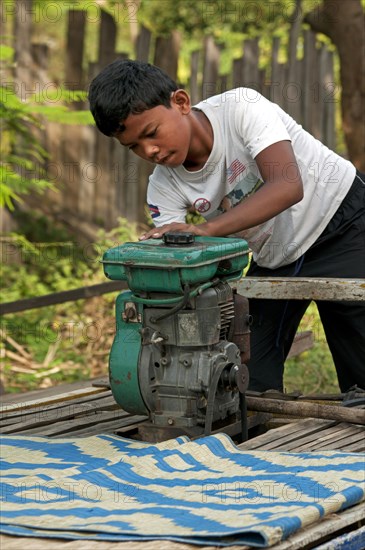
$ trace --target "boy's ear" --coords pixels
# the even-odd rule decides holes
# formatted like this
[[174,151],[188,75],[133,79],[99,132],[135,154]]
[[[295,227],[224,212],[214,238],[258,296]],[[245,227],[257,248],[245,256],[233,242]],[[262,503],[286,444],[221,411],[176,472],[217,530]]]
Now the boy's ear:
[[191,108],[191,103],[189,94],[183,89],[179,89],[171,93],[171,102],[172,106],[174,104],[179,107],[180,111],[184,114],[188,114],[190,112]]

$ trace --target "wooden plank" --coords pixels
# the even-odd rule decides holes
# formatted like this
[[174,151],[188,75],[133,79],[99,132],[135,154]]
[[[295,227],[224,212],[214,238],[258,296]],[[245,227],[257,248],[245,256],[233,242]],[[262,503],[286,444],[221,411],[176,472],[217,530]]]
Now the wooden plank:
[[[265,278],[245,277],[231,285],[236,288],[238,292],[249,298],[272,299],[295,299],[361,301],[365,301],[365,281],[361,279],[336,279],[314,278]],[[37,297],[14,301],[0,304],[0,315],[19,312],[77,300],[89,298],[128,288],[124,281],[113,281],[67,291],[59,292]]]
[[204,58],[203,79],[202,83],[201,96],[204,101],[207,98],[218,93],[217,89],[217,85],[220,57],[220,51],[218,46],[216,45],[212,36],[206,36],[204,42]]
[[19,419],[26,419],[36,415],[42,414],[47,415],[55,411],[62,416],[62,410],[69,407],[86,403],[94,404],[98,407],[107,406],[118,406],[110,392],[101,392],[95,395],[88,395],[84,397],[66,401],[67,402],[61,401],[60,403],[56,403],[52,405],[46,405],[40,404],[40,407],[17,411],[3,415],[0,420],[0,425],[7,425],[13,422],[19,422]]
[[107,396],[111,394],[110,388],[102,385],[90,385],[90,381],[84,381],[79,387],[79,383],[63,384],[59,386],[52,387],[42,390],[31,392],[23,394],[18,395],[18,400],[4,401],[3,405],[0,409],[0,414],[8,416],[15,416],[20,414],[24,414],[25,410],[30,410],[37,406],[42,407],[48,406],[53,403],[55,407],[62,406],[63,403],[67,404],[70,399],[74,402],[79,402],[91,400]]
[[342,424],[336,424],[327,428],[328,427],[324,427],[318,431],[311,431],[308,433],[303,432],[300,438],[296,440],[292,441],[289,440],[280,442],[285,444],[285,450],[299,452],[302,450],[303,452],[312,450],[318,447],[318,442],[328,438],[330,439],[334,437],[334,435],[341,432],[346,424],[340,423]]
[[346,428],[346,424],[341,423],[323,430],[320,435],[316,434],[314,435],[310,435],[306,437],[302,437],[299,443],[295,448],[295,452],[308,451],[321,448],[321,446],[330,440],[333,440],[339,434],[345,432],[348,434],[358,433],[360,431],[365,436],[364,430],[355,426],[351,425]]
[[350,442],[352,442],[352,437],[355,437],[355,442],[364,439],[365,435],[365,431],[360,429],[359,433],[352,430],[353,426],[351,425],[347,427],[343,427],[331,433],[327,430],[310,436],[304,437],[294,444],[286,444],[284,449],[290,452],[302,452],[323,450],[327,450],[325,445],[330,445],[335,442],[337,450],[344,450],[344,447]]
[[255,90],[260,91],[259,59],[259,43],[258,38],[244,40],[243,48],[244,52],[242,69],[243,73],[243,78],[244,86]]
[[286,111],[298,122],[300,122],[301,110],[301,94],[302,92],[300,84],[299,66],[297,56],[297,49],[298,41],[302,26],[303,13],[300,4],[302,0],[296,0],[295,5],[296,3],[295,9],[289,18],[290,22],[289,38],[288,42],[287,51],[286,82],[285,89],[285,103]]
[[335,279],[317,278],[278,278],[244,277],[232,285],[241,294],[248,298],[283,299],[304,300],[302,299],[318,300],[361,301],[365,300],[365,279],[351,279],[339,278]]
[[83,396],[95,394],[105,392],[105,388],[99,387],[89,387],[55,395],[52,395],[42,400],[34,400],[16,403],[7,404],[1,408],[2,414],[6,414],[15,411],[19,411],[40,406],[42,404],[54,403],[63,400],[69,400],[73,399],[77,396]]
[[358,444],[356,443],[363,444],[365,437],[365,431],[360,432],[356,434],[350,435],[345,433],[345,431],[336,436],[336,438],[329,442],[325,444],[320,444],[320,451],[334,450],[338,450],[340,449],[345,451],[347,446],[351,444]]
[[124,425],[122,421],[133,416],[121,409],[118,412],[118,410],[106,412],[102,411],[96,411],[95,414],[86,415],[71,419],[50,424],[33,427],[29,427],[16,433],[23,435],[61,436],[68,434],[72,437],[78,431],[88,428],[93,429],[99,426],[98,433],[102,433],[104,424],[112,422],[120,422],[120,425]]
[[67,34],[65,71],[66,69],[65,86],[66,88],[72,90],[82,90],[84,87],[83,64],[84,46],[86,19],[86,11],[71,9],[68,12],[68,21]]
[[335,424],[335,422],[331,422],[320,420],[310,419],[300,420],[300,421],[291,423],[291,424],[272,429],[265,433],[239,445],[240,448],[250,450],[262,448],[264,445],[269,444],[274,441],[279,443],[284,442],[299,438],[304,434],[307,435],[310,433],[317,433],[327,426],[331,426]]
[[151,40],[151,31],[146,28],[146,27],[142,25],[136,42],[136,59],[143,62],[147,63],[149,59],[149,55]]
[[105,9],[100,9],[101,18],[100,25],[99,37],[98,52],[98,59],[99,71],[115,59],[115,53],[117,33],[117,26],[115,21],[112,15],[104,10]]
[[356,442],[351,444],[352,445],[347,445],[341,449],[347,452],[365,452],[365,444],[364,437],[360,442]]
[[19,418],[26,418],[41,413],[48,414],[48,412],[57,411],[62,411],[62,409],[83,403],[88,403],[95,404],[95,406],[103,406],[98,403],[103,403],[107,406],[118,406],[110,392],[101,392],[94,395],[89,395],[76,399],[69,400],[51,405],[44,405],[42,404],[38,407],[13,412],[3,415],[0,421],[0,425],[7,425],[8,422],[12,421],[19,422]]
[[200,51],[198,50],[191,53],[190,62],[190,81],[189,79],[190,86],[190,90],[191,102],[193,106],[200,101],[200,94],[198,80],[199,65],[200,57]]
[[323,143],[332,150],[336,150],[336,132],[335,128],[336,104],[339,100],[339,86],[336,82],[334,74],[334,52],[326,50],[325,73],[323,83],[325,92],[324,97],[324,116]]
[[87,299],[93,297],[120,290],[127,289],[127,284],[123,281],[112,281],[83,287],[72,290],[59,292],[37,297],[29,298],[0,304],[0,315],[19,312],[64,303],[70,301],[75,301],[81,299]]
[[[313,53],[310,77],[308,81],[309,88],[308,93],[311,99],[310,100],[311,104],[309,121],[310,125],[309,132],[316,138],[320,140],[322,139],[320,119],[321,119],[322,101],[322,83],[320,73],[320,53],[317,47],[317,34],[313,33],[313,45],[312,43]],[[304,58],[305,60],[305,53]]]
[[243,75],[243,57],[236,59],[233,60],[232,71],[232,75],[233,89],[243,86],[244,86],[243,78],[242,73]]
[[319,99],[315,97],[315,91],[314,87],[319,85],[316,81],[316,77],[314,73],[316,49],[315,47],[316,37],[315,33],[309,30],[305,30],[303,34],[304,36],[303,75],[302,82],[306,85],[303,89],[303,101],[302,105],[303,111],[302,116],[303,126],[307,131],[311,132],[312,126],[312,117],[313,105],[317,99],[317,103]]
[[[275,434],[272,434],[272,440],[265,444],[261,443],[255,450],[276,450],[274,451],[282,450],[289,451],[289,449],[295,449],[303,436],[303,432],[298,431],[284,437],[279,438],[279,439],[275,437]],[[309,430],[312,437],[316,437],[321,432],[320,428],[316,428]],[[308,432],[305,429],[304,434]]]
[[71,418],[75,418],[81,415],[88,416],[98,414],[102,411],[112,410],[117,411],[122,409],[117,406],[112,396],[105,401],[103,398],[102,402],[85,402],[80,404],[71,402],[66,407],[53,409],[49,411],[45,410],[35,411],[24,420],[23,417],[20,422],[12,422],[7,425],[3,425],[0,429],[0,433],[6,434],[20,432],[33,427],[45,426],[56,423],[58,424],[61,422]]
[[93,187],[94,204],[93,221],[108,230],[112,229],[111,221],[109,215],[109,203],[111,199],[110,194],[114,189],[113,174],[109,167],[112,165],[112,140],[100,132],[98,132],[95,138],[94,158],[91,164],[94,166],[98,173],[96,179],[90,179],[89,185]]
[[325,81],[326,64],[327,54],[327,47],[323,44],[321,44],[320,48],[316,50],[317,54],[318,72],[318,96],[317,100],[318,108],[316,114],[316,119],[312,122],[313,126],[313,135],[319,139],[324,143],[325,110],[325,100],[326,98],[324,81]]
[[337,537],[321,545],[317,550],[332,550],[336,549],[357,550],[365,548],[365,526],[347,533],[341,534]]
[[281,103],[282,96],[281,92],[282,88],[282,81],[280,80],[281,74],[278,60],[280,47],[280,37],[274,37],[273,39],[271,53],[271,79],[269,95],[269,99],[275,103],[280,105]]
[[293,452],[299,452],[329,450],[352,451],[361,452],[365,442],[365,431],[363,428],[345,423],[341,424],[312,419],[306,419],[279,428],[275,428],[262,435],[243,443],[239,445],[239,448],[245,450],[269,450]]
[[110,386],[105,383],[110,381],[106,378],[101,378],[99,377],[90,379],[82,380],[76,382],[64,383],[46,388],[30,391],[23,393],[10,393],[0,397],[3,404],[12,404],[21,402],[24,403],[33,400],[38,399],[42,400],[49,397],[72,391],[93,387],[103,387],[105,391],[110,390]]
[[78,150],[79,160],[81,171],[80,177],[77,184],[79,190],[78,197],[78,211],[81,218],[85,220],[93,222],[94,196],[94,187],[98,185],[99,173],[99,169],[94,162],[90,162],[90,159],[93,158],[93,153],[95,149],[95,145],[96,133],[94,127],[84,125],[78,128],[78,131],[80,138]]
[[172,30],[169,35],[165,37],[159,35],[156,39],[154,58],[154,64],[162,69],[175,81],[177,80],[178,61],[181,42],[181,33],[177,30]]
[[357,408],[348,408],[335,405],[328,405],[319,403],[300,401],[287,401],[279,399],[274,399],[246,396],[248,410],[267,412],[310,418],[318,418],[341,421],[365,425],[365,411]]
[[[34,66],[31,54],[31,46],[32,30],[34,19],[31,15],[33,9],[32,0],[17,0],[14,7],[16,8],[13,13],[11,19],[13,23],[11,34],[14,34],[14,39],[11,45],[14,49],[14,59],[12,64],[14,73],[14,81],[16,88],[17,94],[21,101],[28,100],[27,94],[29,94],[29,90],[34,89],[34,85],[33,74]],[[19,154],[24,154],[24,149],[16,151]],[[5,11],[6,9],[4,1],[2,9]],[[3,11],[0,18],[6,17]],[[19,147],[19,140],[16,146]]]

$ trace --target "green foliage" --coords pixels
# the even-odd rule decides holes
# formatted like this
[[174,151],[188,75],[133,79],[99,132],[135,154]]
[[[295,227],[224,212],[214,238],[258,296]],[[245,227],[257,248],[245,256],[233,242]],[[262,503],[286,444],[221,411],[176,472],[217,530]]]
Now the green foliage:
[[316,305],[313,302],[309,307],[300,324],[299,331],[311,330],[313,332],[314,346],[309,350],[304,352],[297,356],[286,361],[284,376],[284,384],[285,388],[288,393],[297,390],[303,393],[309,394],[320,393],[340,393],[335,369],[332,357],[325,339],[324,331],[321,323]]
[[6,61],[10,63],[12,61],[13,57],[13,48],[3,44],[1,44],[0,47],[0,60],[4,62]]
[[[23,105],[12,89],[0,86],[0,116],[2,120],[2,131],[0,169],[0,205],[13,209],[13,201],[20,200],[20,194],[35,189],[39,192],[52,185],[42,178],[24,177],[25,173],[37,172],[38,162],[46,157],[46,152],[39,144],[34,134],[30,131],[30,127],[40,128],[40,123],[24,103]],[[25,155],[15,155],[16,146],[21,139]]]
[[[290,26],[293,18],[316,8],[321,4],[321,0],[302,0],[300,11],[296,7],[296,3],[285,0],[256,0],[256,2],[231,0],[207,0],[200,2],[193,0],[162,0],[158,3],[150,0],[141,0],[138,15],[139,21],[156,34],[168,36],[172,30],[176,29],[181,31],[190,38],[194,36],[203,36],[210,34],[219,39],[222,35],[227,38],[234,33],[251,38],[257,36],[269,35],[286,33]],[[109,0],[111,5],[116,4],[117,2]]]
[[[107,357],[110,349],[112,334],[111,327],[115,327],[114,307],[115,293],[88,300],[82,300],[26,311],[22,313],[3,316],[0,325],[3,336],[2,351],[18,352],[3,335],[7,335],[28,352],[35,367],[34,372],[21,372],[12,359],[5,356],[3,375],[7,391],[29,391],[38,388],[42,380],[49,385],[61,382],[70,382],[106,373]],[[80,246],[65,231],[43,216],[22,213],[17,216],[22,233],[12,235],[2,243],[3,258],[8,261],[2,264],[0,276],[6,285],[2,293],[2,301],[7,302],[87,286],[106,281],[100,262],[102,254],[107,248],[137,239],[137,227],[126,220],[120,219],[117,227],[110,232],[100,231],[96,242]],[[30,241],[40,235],[44,238],[42,242]],[[95,362],[95,348],[100,359]],[[90,369],[94,361],[94,370]],[[43,378],[47,375],[48,382]]]
[[137,225],[123,218],[119,217],[117,226],[111,230],[107,232],[104,230],[100,230],[98,233],[97,243],[94,243],[96,253],[101,257],[104,252],[108,249],[119,245],[125,242],[134,241],[138,241],[138,236]]
[[[178,30],[182,31],[186,34],[192,36],[196,34],[209,33],[209,29],[216,30],[216,22],[222,23],[222,17],[219,16],[220,7],[218,2],[196,2],[193,0],[164,0],[159,4],[158,9],[156,3],[145,0],[141,0],[139,13],[141,21],[155,34],[161,36],[168,36],[172,30]],[[213,17],[212,13],[216,12],[217,16]]]
[[67,105],[87,100],[87,92],[79,90],[68,90],[58,86],[54,86],[53,90],[48,88],[46,93],[43,98],[40,94],[35,94],[29,98],[29,107],[33,115],[40,116],[52,122],[57,122],[61,124],[76,125],[85,125],[94,124],[94,120],[89,110],[70,110]]
[[[93,124],[92,115],[87,111],[71,111],[62,103],[69,103],[86,99],[86,92],[68,91],[58,87],[51,91],[47,90],[47,99],[35,94],[26,101],[21,101],[15,91],[15,87],[8,83],[0,87],[0,117],[2,121],[2,132],[0,150],[0,207],[6,207],[13,211],[15,202],[22,201],[21,196],[34,191],[40,193],[49,188],[53,188],[53,184],[45,178],[45,171],[43,165],[49,155],[39,142],[39,133],[42,128],[42,117],[65,124]],[[14,53],[12,48],[2,45],[0,61],[5,66],[9,63]]]
[[313,348],[287,361],[285,369],[284,382],[287,393],[298,390],[304,394],[329,393],[339,393],[339,388],[336,373],[331,354],[325,341],[315,342]]

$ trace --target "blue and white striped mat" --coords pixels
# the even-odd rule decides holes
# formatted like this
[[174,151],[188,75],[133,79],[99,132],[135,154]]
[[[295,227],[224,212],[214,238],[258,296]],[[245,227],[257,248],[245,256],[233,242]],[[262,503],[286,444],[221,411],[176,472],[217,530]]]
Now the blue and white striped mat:
[[10,436],[2,438],[2,466],[1,495],[2,532],[13,535],[120,541],[164,539],[201,545],[219,545],[246,544],[259,547],[270,546],[284,539],[301,527],[308,525],[323,516],[349,507],[365,498],[365,454],[333,452],[294,453],[263,451],[240,451],[227,435],[220,434],[193,441],[183,437],[156,445],[129,440],[111,435],[54,439],[42,437]]

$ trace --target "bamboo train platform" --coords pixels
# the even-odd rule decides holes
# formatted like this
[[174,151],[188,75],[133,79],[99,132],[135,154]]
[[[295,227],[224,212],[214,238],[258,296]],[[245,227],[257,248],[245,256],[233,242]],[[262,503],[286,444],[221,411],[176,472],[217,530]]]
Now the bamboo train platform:
[[[109,433],[133,439],[138,432],[138,427],[147,417],[132,415],[124,411],[116,404],[105,379],[60,385],[60,386],[19,395],[5,395],[2,399],[0,423],[0,434],[34,435],[51,437],[86,436]],[[256,398],[248,399],[248,417],[249,439],[237,446],[243,450],[268,450],[294,452],[307,452],[335,450],[347,452],[365,452],[365,410],[361,408],[351,408],[329,405],[317,405],[312,409],[318,417],[306,417],[306,409],[297,417],[285,413],[277,415],[280,400],[267,398],[263,411],[250,411],[250,402],[256,410]],[[285,541],[270,547],[276,550],[289,550],[317,548],[321,545],[325,548],[326,541],[332,541],[328,548],[338,548],[334,545],[338,537],[360,540],[365,539],[365,506],[363,502],[338,513],[332,514],[313,524],[296,532]],[[0,542],[4,550],[19,550],[25,545],[29,550],[47,548],[61,550],[71,548],[97,550],[192,550],[200,547],[194,545],[163,540],[136,542],[115,542],[84,540],[72,540],[1,535]],[[251,546],[236,545],[227,547],[231,550],[248,550]],[[275,415],[267,411],[271,401],[276,401]],[[342,418],[342,412],[355,415],[347,421]],[[216,546],[201,546],[202,550],[212,550]],[[339,418],[332,412],[337,409]],[[361,548],[359,541],[354,548]]]

